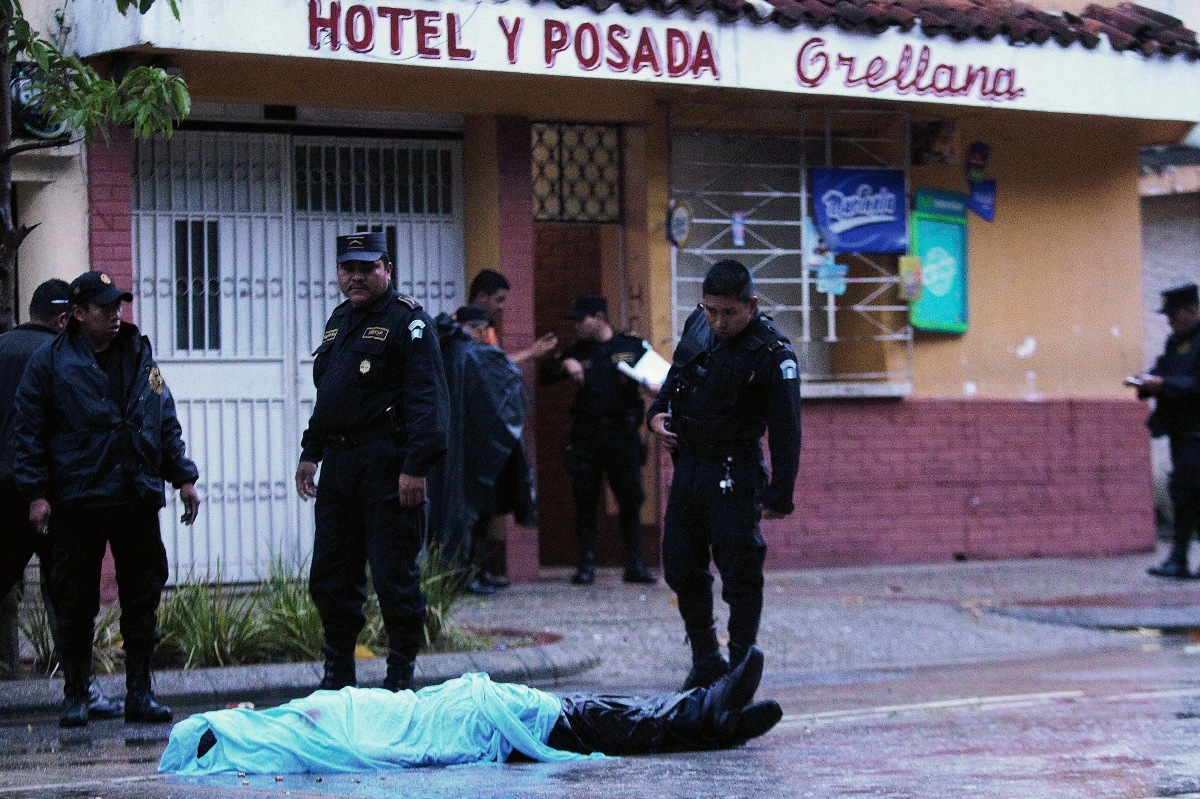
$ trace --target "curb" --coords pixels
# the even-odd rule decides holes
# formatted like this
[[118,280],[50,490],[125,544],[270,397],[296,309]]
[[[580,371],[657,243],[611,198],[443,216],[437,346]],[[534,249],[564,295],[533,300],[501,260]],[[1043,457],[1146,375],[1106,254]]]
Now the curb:
[[[159,671],[154,672],[154,691],[159,700],[187,705],[213,705],[221,707],[230,702],[272,703],[307,695],[315,689],[324,671],[321,663],[290,663],[187,670]],[[497,682],[556,682],[596,667],[600,661],[597,653],[580,643],[565,640],[540,646],[520,647],[505,650],[422,655],[416,660],[414,676],[415,688],[437,684],[469,672],[486,672]],[[54,678],[45,680],[34,679],[0,682],[0,713],[57,710],[62,704],[63,679]],[[375,687],[381,684],[386,672],[386,658],[357,660],[357,674],[360,686]],[[98,676],[95,681],[110,698],[121,698],[124,694],[124,675]]]
[[1141,628],[1177,629],[1184,628],[1200,628],[1200,605],[1167,607],[1055,607],[1033,606],[1004,606],[985,608],[985,611],[999,615],[1029,621],[1110,630],[1125,630]]

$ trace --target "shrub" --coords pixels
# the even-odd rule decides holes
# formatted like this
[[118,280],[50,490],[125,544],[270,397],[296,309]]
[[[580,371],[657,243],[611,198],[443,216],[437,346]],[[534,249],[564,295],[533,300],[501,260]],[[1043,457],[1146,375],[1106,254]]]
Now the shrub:
[[240,665],[261,660],[267,639],[263,616],[257,610],[257,591],[240,590],[222,583],[219,564],[212,581],[202,581],[193,575],[169,593],[159,607],[158,624],[162,640],[157,653],[161,663],[193,668]]

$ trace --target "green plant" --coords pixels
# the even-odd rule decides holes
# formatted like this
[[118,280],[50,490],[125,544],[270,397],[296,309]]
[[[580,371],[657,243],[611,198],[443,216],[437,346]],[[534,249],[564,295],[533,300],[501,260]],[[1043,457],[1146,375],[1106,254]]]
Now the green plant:
[[[34,669],[50,675],[55,674],[60,666],[49,615],[39,592],[35,594],[29,594],[23,603],[19,620],[20,633],[34,650]],[[120,606],[115,603],[102,608],[96,619],[93,646],[93,660],[95,669],[108,674],[114,673],[123,662],[122,639],[119,633]]]
[[113,674],[124,661],[123,640],[119,633],[120,605],[115,603],[102,608],[96,619],[93,643],[93,665],[95,670],[108,674]]
[[290,569],[281,557],[276,557],[270,564],[267,577],[260,587],[259,610],[263,616],[266,649],[279,659],[298,662],[320,660],[322,656],[323,627],[309,591],[309,582],[305,576],[303,562]]
[[48,674],[54,674],[58,667],[58,662],[49,617],[45,607],[40,598],[36,601],[31,601],[23,603],[19,621],[20,632],[34,650],[34,668]]
[[257,611],[257,591],[240,590],[222,583],[219,564],[212,582],[202,581],[193,576],[176,586],[160,605],[158,617],[159,630],[162,640],[158,652],[160,661],[189,668],[238,665],[257,661],[261,658],[267,638],[262,614]]
[[419,564],[421,568],[421,586],[427,601],[424,629],[425,647],[431,649],[452,626],[451,615],[453,607],[462,596],[463,589],[469,581],[469,571],[455,564],[455,559],[445,558],[439,546],[431,543],[423,551]]

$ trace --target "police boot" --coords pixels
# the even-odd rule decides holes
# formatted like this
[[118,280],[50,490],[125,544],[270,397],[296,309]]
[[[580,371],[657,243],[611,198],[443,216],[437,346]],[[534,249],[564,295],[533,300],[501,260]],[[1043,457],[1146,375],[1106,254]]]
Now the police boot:
[[595,571],[594,562],[595,558],[593,549],[588,549],[580,551],[579,565],[575,574],[571,577],[570,582],[576,585],[589,585],[593,583],[595,578]]
[[127,691],[124,710],[125,722],[165,723],[171,721],[173,717],[170,708],[157,702],[151,690],[151,667],[152,651],[126,655],[126,683]]
[[387,673],[382,685],[384,689],[394,692],[412,689],[412,684],[414,669],[414,663],[412,659],[405,655],[393,651],[389,651],[387,662]]
[[124,714],[124,701],[111,699],[104,694],[94,679],[90,679],[88,687],[88,717],[93,720],[118,718]]
[[728,673],[729,665],[720,654],[715,632],[715,624],[710,624],[707,628],[694,631],[689,630],[689,639],[691,643],[693,665],[679,692],[686,692],[696,688],[707,688]]
[[330,654],[327,646],[326,651],[327,656],[324,665],[324,676],[316,689],[321,690],[339,690],[345,687],[356,687],[355,661],[352,653],[348,655],[343,653]]
[[720,742],[733,741],[742,709],[751,702],[761,679],[764,661],[763,651],[756,646],[752,646],[744,660],[724,677],[715,682],[706,692],[703,703],[704,722],[708,732]]
[[89,651],[85,657],[64,657],[62,663],[64,675],[64,696],[63,707],[59,722],[59,726],[69,728],[86,726],[89,717],[88,708],[88,687],[90,675],[90,664],[91,654]]
[[1177,536],[1173,544],[1170,554],[1161,564],[1148,569],[1149,575],[1164,577],[1182,579],[1190,577],[1187,566],[1190,532],[1189,537],[1183,541]]
[[626,542],[626,564],[623,577],[624,582],[636,584],[656,584],[657,578],[649,572],[641,559],[638,541]]

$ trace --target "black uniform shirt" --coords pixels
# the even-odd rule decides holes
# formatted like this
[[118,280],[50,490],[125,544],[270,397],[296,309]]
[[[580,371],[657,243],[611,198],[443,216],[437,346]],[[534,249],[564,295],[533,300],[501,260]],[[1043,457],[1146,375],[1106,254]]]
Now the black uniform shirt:
[[13,442],[12,431],[14,400],[17,389],[29,359],[33,352],[59,334],[58,329],[34,323],[27,323],[18,326],[11,331],[0,335],[0,479],[10,479],[13,473]]
[[[449,402],[436,327],[417,301],[389,290],[367,309],[357,310],[348,300],[337,307],[330,317],[314,363],[314,381],[317,388],[316,404],[302,440],[302,461],[320,462],[326,437],[368,433],[390,427],[394,420],[401,428],[393,432],[403,452],[402,473],[422,477],[446,451]],[[389,419],[388,407],[398,410]]]
[[793,491],[798,470],[801,438],[799,382],[796,355],[789,342],[768,317],[757,313],[745,330],[729,340],[721,340],[712,333],[701,309],[697,309],[687,322],[666,381],[647,413],[647,419],[664,412],[672,413],[672,429],[679,437],[679,450],[718,453],[725,447],[732,451],[756,444],[768,429],[771,460],[771,480],[762,497],[762,506],[785,514],[793,511]]
[[1168,337],[1163,353],[1149,372],[1164,379],[1162,389],[1156,400],[1156,408],[1147,422],[1154,436],[1167,435],[1188,438],[1200,438],[1200,324],[1183,334]]
[[616,331],[608,341],[600,342],[581,340],[574,342],[558,357],[544,362],[539,372],[539,383],[551,384],[568,377],[562,362],[569,357],[576,360],[584,367],[584,383],[579,386],[571,410],[577,424],[622,418],[628,415],[636,424],[642,415],[643,405],[637,383],[619,370],[618,364],[624,362],[632,366],[645,354],[644,340],[634,335]]

